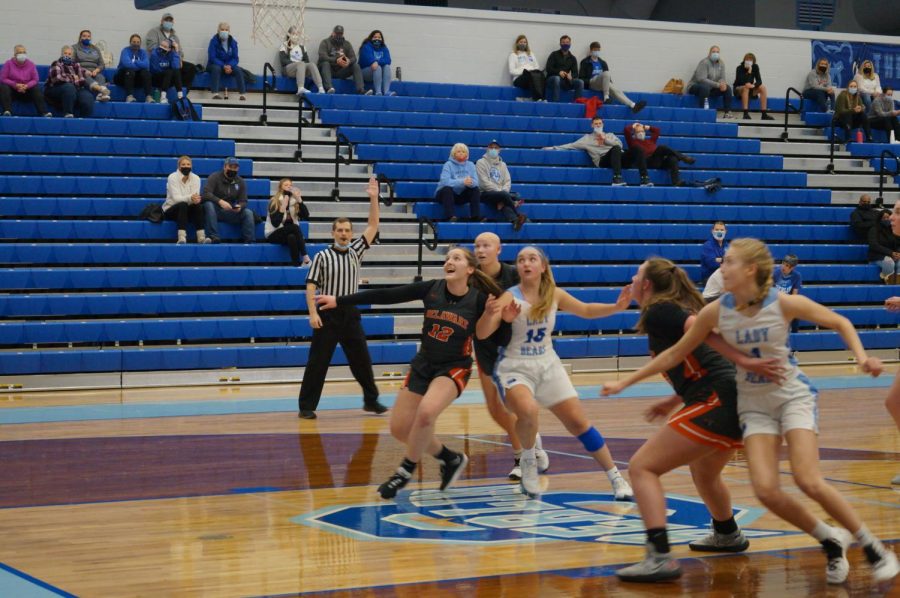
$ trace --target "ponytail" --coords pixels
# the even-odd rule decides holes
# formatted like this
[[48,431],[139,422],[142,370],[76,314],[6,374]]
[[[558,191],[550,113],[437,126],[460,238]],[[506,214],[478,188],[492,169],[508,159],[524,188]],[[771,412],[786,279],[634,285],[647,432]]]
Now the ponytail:
[[757,266],[755,281],[759,289],[757,295],[745,305],[735,306],[739,310],[761,303],[768,294],[773,284],[774,261],[765,243],[753,238],[740,238],[731,242],[730,249],[744,264]]
[[537,303],[533,304],[528,315],[530,319],[540,321],[547,317],[554,303],[556,286],[549,261],[546,255],[540,248],[533,246],[528,246],[520,250],[520,254],[525,250],[530,249],[537,252],[544,267],[544,271],[541,275],[538,291],[538,299]]
[[466,260],[468,266],[474,268],[474,272],[469,276],[469,285],[486,295],[492,295],[495,297],[499,297],[505,292],[497,283],[493,278],[482,271],[478,267],[478,262],[476,257],[469,249],[459,246],[451,247],[450,251],[456,250],[462,252]]
[[646,332],[645,327],[646,313],[652,305],[659,303],[672,303],[693,314],[698,313],[705,304],[703,298],[685,271],[669,260],[664,258],[651,258],[644,263],[644,278],[651,283],[653,290],[651,298],[642,305],[641,315],[636,327],[639,332]]

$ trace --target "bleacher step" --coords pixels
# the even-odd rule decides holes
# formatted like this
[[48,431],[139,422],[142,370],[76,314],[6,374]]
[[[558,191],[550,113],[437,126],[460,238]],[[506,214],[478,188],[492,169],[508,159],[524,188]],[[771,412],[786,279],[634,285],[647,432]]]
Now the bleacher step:
[[[235,147],[235,156],[256,159],[293,159],[297,148],[296,141],[282,140],[282,143],[266,143],[236,142]],[[333,163],[335,153],[332,145],[316,144],[309,144],[303,143],[302,148],[303,160],[329,160]],[[348,152],[346,147],[342,147],[340,155],[346,158]]]
[[[878,175],[870,173],[866,174],[823,174],[809,173],[807,179],[807,186],[813,188],[818,187],[837,188],[856,188],[860,189],[865,188],[877,187],[879,183],[879,179]],[[892,181],[889,185],[893,186]]]
[[[380,235],[384,242],[391,242],[399,240],[410,241],[416,241],[418,238],[418,222],[402,223],[388,222],[380,224],[379,229]],[[310,222],[310,238],[316,240],[320,239],[324,240],[331,239],[331,222]],[[358,227],[363,226],[363,222],[359,222]],[[427,238],[431,238],[429,234]]]
[[[219,128],[219,138],[223,139],[246,140],[261,140],[265,141],[288,142],[297,138],[297,127],[270,125],[264,126],[260,124],[254,125],[245,125],[221,124]],[[332,127],[310,126],[303,129],[303,142],[334,143],[335,137]]]
[[[856,190],[832,190],[831,199],[831,204],[850,205],[856,205],[863,192]],[[889,191],[885,190],[883,194],[884,202],[884,206],[892,206],[900,201],[900,191],[895,190]],[[877,191],[868,191],[867,193],[875,200],[878,195]]]
[[[800,170],[809,172],[811,174],[818,172],[825,172],[826,168],[830,163],[829,159],[825,157],[818,158],[802,157],[785,157],[783,166],[785,170]],[[856,158],[836,158],[834,162],[835,168],[838,172],[842,172],[853,171],[860,174],[867,173],[871,173],[872,169],[867,160]]]
[[[368,203],[355,201],[337,202],[312,200],[307,203],[313,218],[326,218],[349,217],[361,227],[366,222],[368,215]],[[400,202],[387,206],[381,204],[380,209],[382,219],[388,214],[391,219],[410,220],[415,221],[417,217],[414,213],[407,209],[407,203]],[[306,184],[301,182],[301,191],[305,188]]]
[[[204,106],[203,121],[230,122],[244,122],[261,124],[260,117],[263,108],[249,107],[226,107]],[[269,107],[267,111],[268,122],[276,122],[297,125],[297,109],[279,108],[274,109]],[[311,110],[304,110],[303,115],[307,120],[311,120],[312,114]]]
[[[762,140],[771,140],[780,139],[783,128],[758,125],[741,125],[739,126],[738,137],[745,138],[754,138]],[[810,140],[816,139],[821,140],[822,136],[822,132],[820,128],[808,127],[794,127],[789,129],[789,134],[791,139]]]
[[[287,162],[269,162],[254,160],[253,167],[253,177],[301,177],[305,179],[314,178],[333,178],[334,172],[334,164],[300,163],[295,161]],[[369,180],[369,165],[353,163],[349,165],[344,164],[340,165],[340,174],[341,188],[349,180]]]
[[[811,140],[782,142],[784,141],[763,141],[761,144],[761,153],[768,154],[774,154],[786,156],[794,156],[798,155],[809,156],[828,156],[830,151],[829,144],[825,143],[820,139],[817,143]],[[844,150],[839,150],[836,146],[835,151],[835,157],[851,157],[850,153]]]

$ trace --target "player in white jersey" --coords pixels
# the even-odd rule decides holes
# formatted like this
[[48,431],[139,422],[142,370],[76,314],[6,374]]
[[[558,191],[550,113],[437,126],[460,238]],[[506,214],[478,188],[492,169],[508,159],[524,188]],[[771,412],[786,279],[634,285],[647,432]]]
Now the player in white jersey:
[[519,251],[516,264],[521,284],[509,290],[514,300],[506,296],[489,302],[494,313],[493,326],[497,327],[502,319],[512,324],[511,339],[505,348],[501,348],[494,372],[494,378],[505,404],[516,416],[516,430],[523,448],[521,460],[521,489],[526,496],[537,497],[541,491],[535,452],[535,440],[538,429],[538,407],[542,406],[550,410],[564,425],[568,431],[579,439],[585,448],[604,469],[613,487],[616,500],[630,500],[634,497],[630,485],[618,471],[603,438],[585,415],[576,391],[552,346],[551,338],[554,328],[557,308],[588,319],[607,316],[627,308],[631,299],[629,287],[624,288],[615,304],[583,303],[556,286],[545,254],[537,248],[528,246]]
[[[828,583],[844,583],[850,570],[845,552],[856,536],[863,548],[876,582],[891,580],[900,570],[896,556],[871,533],[848,502],[821,475],[818,457],[816,391],[790,356],[789,335],[790,322],[795,319],[807,320],[838,332],[864,372],[877,376],[883,370],[880,360],[867,356],[858,335],[849,320],[801,295],[785,295],[772,289],[773,260],[765,244],[755,239],[740,239],[732,242],[721,267],[726,294],[700,311],[693,325],[678,342],[635,373],[618,382],[605,384],[603,394],[611,395],[648,376],[666,371],[681,361],[717,328],[726,341],[746,354],[765,359],[775,359],[782,367],[782,377],[777,380],[761,377],[737,366],[738,408],[751,480],[756,496],[770,511],[814,537],[821,543],[828,558],[826,577]],[[794,479],[802,492],[815,501],[847,530],[829,526],[813,515],[799,502],[780,488],[779,453],[783,438],[787,441]]]
[[[886,407],[900,430],[900,371],[898,371],[885,402]],[[893,234],[900,237],[900,202],[896,202],[891,213],[890,220]],[[900,312],[900,296],[895,296],[890,298],[885,301],[885,305],[888,310],[892,312]],[[897,474],[892,480],[892,484],[900,485],[900,474]]]

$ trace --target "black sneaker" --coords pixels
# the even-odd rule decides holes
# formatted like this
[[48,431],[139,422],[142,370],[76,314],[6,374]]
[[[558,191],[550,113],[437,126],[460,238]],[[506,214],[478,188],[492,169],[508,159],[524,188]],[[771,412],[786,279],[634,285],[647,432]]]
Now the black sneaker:
[[396,472],[385,482],[378,487],[378,492],[383,499],[390,499],[394,498],[399,490],[406,486],[412,476],[402,468],[398,468]]
[[388,411],[387,407],[376,400],[376,401],[369,403],[364,404],[363,409],[364,411],[373,413],[377,415],[381,415]]
[[643,100],[638,101],[640,102],[635,103],[633,107],[631,109],[632,113],[635,114],[639,113],[647,104],[647,102]]
[[771,121],[776,120],[766,112],[761,113],[761,120]]
[[648,176],[642,176],[640,180],[640,186],[645,187],[650,187],[654,186],[654,184],[650,179]]
[[469,459],[464,453],[456,453],[456,457],[450,463],[442,463],[440,467],[441,477],[441,481],[440,490],[443,491],[456,482],[468,463]]
[[613,177],[612,182],[612,186],[626,186],[626,184],[620,175],[617,175]]
[[298,417],[302,419],[306,419],[311,420],[317,419],[317,415],[315,411],[309,410],[300,410]]

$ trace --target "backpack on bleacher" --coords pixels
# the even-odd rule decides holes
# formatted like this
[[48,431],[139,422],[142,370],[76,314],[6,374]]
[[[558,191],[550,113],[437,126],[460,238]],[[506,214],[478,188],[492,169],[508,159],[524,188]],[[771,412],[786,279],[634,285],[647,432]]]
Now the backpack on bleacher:
[[176,120],[187,121],[198,121],[200,120],[199,116],[190,99],[185,96],[172,102],[172,107],[173,115]]
[[156,224],[162,223],[164,216],[161,204],[157,203],[148,203],[143,209],[140,214],[140,218],[145,219],[150,222]]
[[672,78],[665,84],[662,93],[672,94],[679,95],[683,94],[684,90],[684,82],[682,79]]
[[117,62],[111,51],[108,48],[108,44],[103,40],[96,42],[96,47],[99,52],[104,64],[106,68],[115,68]]

